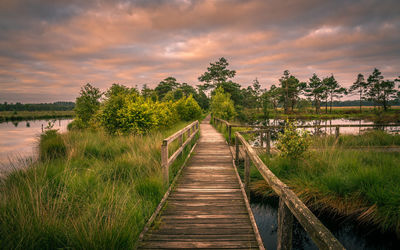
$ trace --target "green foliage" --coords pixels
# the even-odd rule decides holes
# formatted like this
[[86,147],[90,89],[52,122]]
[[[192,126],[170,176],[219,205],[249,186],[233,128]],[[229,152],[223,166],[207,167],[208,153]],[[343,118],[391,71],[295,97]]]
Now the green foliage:
[[297,159],[303,157],[307,151],[311,142],[309,135],[305,130],[301,131],[297,131],[294,123],[288,121],[283,133],[278,133],[278,140],[276,146],[280,151],[280,155],[285,158]]
[[[400,204],[400,169],[398,165],[400,154],[396,152],[379,152],[372,150],[362,150],[333,147],[329,144],[319,146],[317,150],[310,152],[310,157],[302,161],[278,157],[262,157],[266,164],[276,176],[290,187],[302,200],[307,206],[336,214],[342,217],[347,216],[358,219],[360,223],[374,224],[383,231],[395,232],[400,236],[400,215],[398,211]],[[351,145],[361,145],[370,140],[361,136],[352,137]],[[264,194],[266,189],[264,185],[256,192]]]
[[229,120],[235,117],[237,114],[235,110],[234,104],[232,100],[230,99],[230,95],[229,93],[225,93],[223,89],[221,87],[217,88],[211,100],[211,111],[215,117],[217,117],[225,120]]
[[200,106],[198,104],[194,99],[192,95],[190,95],[190,96],[186,98],[184,97],[179,100],[176,104],[176,108],[177,112],[178,113],[181,120],[186,121],[194,120],[200,118],[200,117],[202,113]]
[[[160,159],[161,145],[160,141],[187,125],[187,123],[175,123],[173,128],[168,130],[154,131],[146,135],[111,136],[100,131],[73,131],[60,135],[50,130],[43,135],[43,142],[50,138],[60,138],[65,142],[66,150],[62,157],[58,154],[56,159],[35,162],[25,169],[13,171],[7,178],[3,178],[0,183],[0,249],[133,249],[143,227],[156,208],[166,190],[163,184]],[[178,158],[181,164],[187,155],[185,150],[183,156]],[[169,169],[178,169],[175,163]],[[172,177],[177,171],[171,173]]]
[[91,121],[100,107],[100,101],[99,99],[101,98],[102,94],[99,89],[94,87],[88,83],[82,87],[80,92],[80,96],[76,99],[76,102],[74,110],[76,115],[76,120],[80,120],[78,121],[84,126],[88,126],[90,121]]
[[39,158],[43,161],[64,157],[66,154],[66,146],[63,139],[56,129],[48,129],[43,133],[42,133],[40,137],[39,148]]
[[210,67],[208,67],[206,72],[201,75],[198,79],[201,82],[205,82],[204,89],[206,89],[214,88],[219,87],[217,85],[227,81],[229,78],[233,78],[235,76],[236,72],[235,70],[230,70],[227,68],[229,64],[225,58],[221,57],[218,61],[214,63],[210,63]]

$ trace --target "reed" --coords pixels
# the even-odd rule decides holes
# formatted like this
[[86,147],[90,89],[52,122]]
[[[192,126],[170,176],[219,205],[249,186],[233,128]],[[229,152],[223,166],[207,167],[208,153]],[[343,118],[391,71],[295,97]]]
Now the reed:
[[[145,136],[110,136],[105,133],[89,131],[71,131],[60,136],[66,147],[64,156],[52,157],[44,157],[26,169],[12,172],[0,182],[0,249],[48,249],[61,248],[84,249],[129,249],[133,248],[138,236],[147,220],[155,209],[166,190],[162,178],[160,159],[161,140],[188,124],[180,123],[170,130],[154,132]],[[172,177],[189,151],[187,149],[175,165],[171,167]]]

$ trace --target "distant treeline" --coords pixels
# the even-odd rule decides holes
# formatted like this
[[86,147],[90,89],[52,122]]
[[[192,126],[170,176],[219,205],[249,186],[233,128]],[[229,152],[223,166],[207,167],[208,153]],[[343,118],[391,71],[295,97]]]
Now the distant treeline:
[[28,104],[23,104],[18,102],[14,104],[5,102],[2,104],[0,104],[0,111],[68,111],[73,110],[75,106],[75,102],[58,102],[50,103]]
[[[358,106],[360,105],[360,101],[358,100],[349,100],[345,101],[333,101],[332,106],[337,107],[345,107],[354,106]],[[400,100],[391,100],[387,103],[391,106],[400,106]],[[374,106],[374,102],[372,101],[365,101],[365,100],[361,102],[362,107],[363,106]],[[325,103],[321,103],[324,105],[325,105]]]

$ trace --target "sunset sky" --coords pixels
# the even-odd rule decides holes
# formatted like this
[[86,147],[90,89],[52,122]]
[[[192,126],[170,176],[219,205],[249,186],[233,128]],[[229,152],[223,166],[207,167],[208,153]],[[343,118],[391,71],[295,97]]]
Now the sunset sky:
[[306,81],[315,72],[321,77],[333,74],[341,84],[347,87],[354,81],[358,73],[369,75],[376,66],[381,70],[385,78],[392,79],[400,75],[400,0],[329,1],[307,0],[272,1],[264,0],[201,1],[181,0],[170,1],[156,0],[123,1],[43,0],[0,0],[0,102],[38,102],[73,101],[79,93],[80,86],[88,82],[104,90],[114,82],[141,88],[144,83],[152,87],[168,76],[174,76],[179,81],[195,85],[199,84],[197,79],[206,69],[209,64],[221,57],[227,58],[231,69],[237,70],[235,81],[246,87],[257,77],[264,88],[276,83],[286,68],[301,80]]

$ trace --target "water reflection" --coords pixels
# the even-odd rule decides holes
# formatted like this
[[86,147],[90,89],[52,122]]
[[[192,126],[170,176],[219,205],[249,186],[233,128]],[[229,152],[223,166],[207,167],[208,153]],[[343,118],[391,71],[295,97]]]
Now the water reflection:
[[[362,249],[372,250],[383,249],[396,249],[400,245],[400,241],[394,234],[384,234],[374,231],[367,227],[359,227],[356,223],[348,221],[340,221],[329,216],[320,215],[319,218],[322,222],[344,246],[347,249],[361,250]],[[260,203],[252,203],[251,206],[262,240],[267,249],[276,249],[277,245],[277,217],[278,199],[271,199],[266,202]],[[318,249],[312,241],[299,223],[296,221],[293,226],[293,249],[302,249],[309,250]]]
[[[361,120],[337,119],[333,119],[331,120],[297,120],[296,123],[297,125],[306,126],[322,126],[317,128],[306,128],[305,130],[309,131],[313,135],[331,135],[335,134],[335,125],[374,125],[374,123],[369,121]],[[340,134],[360,134],[366,131],[373,129],[381,129],[389,133],[400,133],[400,126],[387,126],[383,127],[378,125],[371,127],[340,127]],[[251,125],[274,126],[284,126],[286,123],[286,121],[281,119],[266,119],[268,120],[258,121]],[[283,132],[282,128],[271,129],[271,146],[273,146],[274,142],[277,138],[279,132]],[[255,134],[253,138],[249,142],[254,146],[261,146],[261,139],[260,135]]]
[[[0,172],[4,171],[8,171],[13,168],[17,167],[19,161],[36,155],[36,145],[38,137],[42,131],[42,127],[48,124],[49,120],[31,120],[33,121],[20,122],[0,123]],[[65,132],[68,123],[72,121],[71,119],[62,119],[54,122],[54,129],[57,129],[61,132]]]

